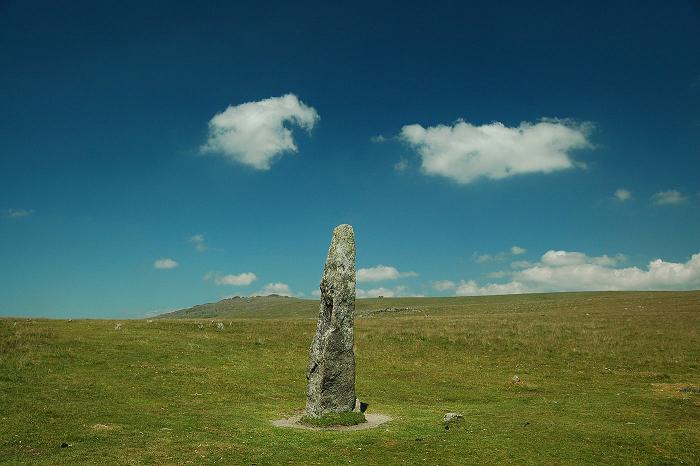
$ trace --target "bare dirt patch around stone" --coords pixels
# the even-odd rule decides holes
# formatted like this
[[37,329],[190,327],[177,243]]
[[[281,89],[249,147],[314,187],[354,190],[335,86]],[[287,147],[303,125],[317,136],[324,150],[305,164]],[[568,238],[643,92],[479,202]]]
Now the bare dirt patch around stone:
[[344,431],[351,431],[369,429],[377,427],[386,423],[392,420],[390,416],[383,414],[364,414],[368,422],[350,426],[341,426],[315,427],[299,423],[304,414],[298,414],[288,418],[272,421],[272,424],[277,427],[281,427],[294,428],[308,430],[321,430]]

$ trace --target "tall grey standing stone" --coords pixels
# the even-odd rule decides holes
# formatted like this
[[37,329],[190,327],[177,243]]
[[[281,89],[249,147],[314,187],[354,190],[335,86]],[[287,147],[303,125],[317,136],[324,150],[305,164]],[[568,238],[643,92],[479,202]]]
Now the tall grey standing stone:
[[327,413],[352,411],[355,404],[355,361],[353,349],[354,337],[353,329],[355,298],[355,263],[356,249],[353,227],[345,224],[335,227],[320,286],[321,296],[317,330],[310,349],[307,377],[308,382],[306,414],[315,418]]

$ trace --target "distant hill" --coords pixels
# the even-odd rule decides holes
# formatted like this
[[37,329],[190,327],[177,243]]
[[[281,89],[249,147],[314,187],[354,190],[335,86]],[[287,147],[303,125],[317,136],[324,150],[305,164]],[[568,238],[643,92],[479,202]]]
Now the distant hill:
[[[461,313],[472,314],[493,313],[530,312],[535,313],[550,310],[571,308],[586,309],[590,308],[603,309],[609,306],[624,305],[636,305],[642,307],[662,297],[667,300],[675,300],[686,301],[689,297],[700,296],[700,292],[574,292],[496,296],[367,298],[356,300],[356,317],[374,317],[380,315],[422,314],[431,315]],[[319,307],[319,299],[303,299],[272,294],[267,296],[239,297],[228,298],[215,303],[208,303],[164,314],[157,317],[163,319],[184,319],[285,318],[316,318]]]
[[264,318],[287,317],[314,317],[318,311],[318,300],[303,299],[272,294],[267,296],[239,297],[228,298],[214,303],[207,303],[160,315],[156,318],[195,319],[220,318],[240,318],[253,317]]

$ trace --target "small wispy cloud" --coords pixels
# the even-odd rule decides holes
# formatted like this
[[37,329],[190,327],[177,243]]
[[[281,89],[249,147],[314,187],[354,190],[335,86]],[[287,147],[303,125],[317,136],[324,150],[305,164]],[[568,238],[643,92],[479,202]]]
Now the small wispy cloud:
[[386,141],[388,139],[383,136],[384,135],[379,134],[370,138],[370,141],[374,143],[382,143]]
[[473,253],[472,257],[475,263],[483,264],[493,262],[500,262],[509,258],[509,254],[505,252],[500,252],[496,254],[483,254]]
[[17,209],[11,208],[6,211],[6,217],[12,219],[16,219],[28,217],[34,214],[34,210],[30,209]]
[[680,191],[675,189],[669,190],[655,193],[652,197],[653,203],[657,205],[669,205],[680,204],[686,202],[687,198]]
[[632,199],[632,192],[624,188],[618,188],[614,193],[613,195],[614,199],[615,199],[620,202],[624,202]]
[[415,272],[401,272],[396,268],[392,266],[386,266],[381,264],[374,267],[365,268],[361,268],[356,271],[357,282],[373,282],[389,280],[394,280],[406,277],[415,277],[419,274]]
[[208,247],[205,242],[205,239],[203,234],[195,234],[188,239],[189,242],[193,244],[196,251],[198,252],[202,252],[207,251]]
[[177,267],[178,266],[178,262],[170,258],[162,258],[155,261],[154,260],[153,267],[156,269],[172,269]]
[[406,158],[402,158],[397,162],[395,163],[393,167],[395,171],[400,172],[406,171],[409,167],[409,163],[407,159]]
[[507,251],[503,252],[499,252],[495,254],[480,254],[477,252],[472,253],[472,258],[476,263],[483,264],[493,262],[499,262],[507,260],[513,256],[519,256],[525,254],[528,250],[524,248],[516,245],[514,245]]
[[247,286],[257,280],[256,274],[251,272],[246,272],[238,274],[220,274],[216,272],[208,272],[203,278],[204,281],[213,281],[216,285],[223,286]]

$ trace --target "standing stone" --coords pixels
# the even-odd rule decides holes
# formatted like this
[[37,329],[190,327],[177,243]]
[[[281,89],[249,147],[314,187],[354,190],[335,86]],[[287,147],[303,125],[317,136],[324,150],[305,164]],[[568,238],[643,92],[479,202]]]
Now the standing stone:
[[306,415],[313,417],[318,417],[326,413],[352,411],[355,404],[355,361],[353,349],[354,337],[353,329],[355,296],[355,261],[356,249],[353,227],[345,224],[335,227],[320,286],[321,296],[317,330],[310,349],[307,377],[308,381]]

